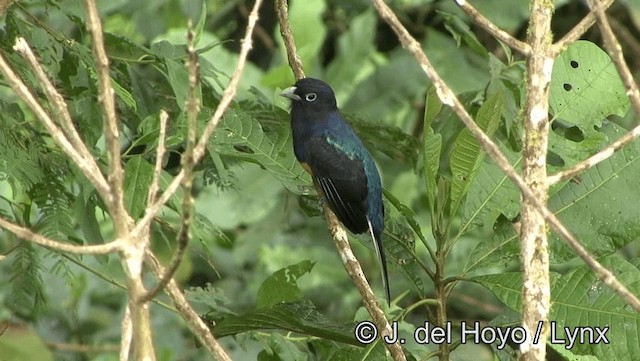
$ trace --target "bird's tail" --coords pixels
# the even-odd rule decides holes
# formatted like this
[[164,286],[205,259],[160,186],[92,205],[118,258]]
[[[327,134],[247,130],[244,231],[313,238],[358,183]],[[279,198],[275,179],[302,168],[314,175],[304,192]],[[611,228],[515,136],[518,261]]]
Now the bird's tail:
[[380,271],[381,271],[382,282],[388,306],[390,306],[390,301],[391,297],[390,292],[386,259],[385,253],[382,242],[382,234],[378,231],[374,231],[371,221],[367,219],[369,230],[374,244],[374,248],[376,252],[378,258]]

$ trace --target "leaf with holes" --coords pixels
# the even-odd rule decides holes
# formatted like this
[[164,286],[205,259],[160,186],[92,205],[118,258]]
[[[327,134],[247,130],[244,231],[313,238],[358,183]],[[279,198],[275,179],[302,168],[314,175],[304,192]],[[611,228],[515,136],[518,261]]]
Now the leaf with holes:
[[550,107],[554,119],[560,119],[578,127],[587,132],[593,132],[593,126],[598,124],[608,116],[613,114],[621,116],[625,115],[629,106],[629,101],[625,93],[625,89],[613,63],[610,57],[596,45],[587,41],[577,41],[567,48],[554,62],[550,92]]

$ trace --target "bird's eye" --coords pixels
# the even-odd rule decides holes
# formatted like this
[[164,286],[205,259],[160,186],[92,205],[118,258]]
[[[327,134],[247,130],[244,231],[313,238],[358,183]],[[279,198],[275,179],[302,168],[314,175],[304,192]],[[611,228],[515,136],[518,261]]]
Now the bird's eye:
[[305,95],[305,99],[310,102],[312,102],[316,100],[317,96],[317,94],[315,93],[309,93]]

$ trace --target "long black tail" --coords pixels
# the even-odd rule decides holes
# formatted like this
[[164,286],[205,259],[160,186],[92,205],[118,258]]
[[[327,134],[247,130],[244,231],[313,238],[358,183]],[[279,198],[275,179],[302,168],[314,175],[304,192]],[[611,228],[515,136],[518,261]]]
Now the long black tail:
[[373,240],[375,250],[378,258],[380,271],[381,271],[382,282],[388,306],[390,306],[390,301],[391,297],[389,285],[387,266],[385,253],[382,241],[382,236],[381,232],[373,229],[372,223],[368,220],[369,230]]

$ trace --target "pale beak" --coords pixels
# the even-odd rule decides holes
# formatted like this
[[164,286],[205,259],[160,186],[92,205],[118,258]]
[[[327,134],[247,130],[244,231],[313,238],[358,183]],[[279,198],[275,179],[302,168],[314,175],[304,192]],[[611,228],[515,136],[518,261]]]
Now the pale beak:
[[292,86],[290,87],[285,89],[279,94],[282,96],[296,101],[300,101],[302,99],[294,92],[298,89],[294,86]]

